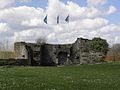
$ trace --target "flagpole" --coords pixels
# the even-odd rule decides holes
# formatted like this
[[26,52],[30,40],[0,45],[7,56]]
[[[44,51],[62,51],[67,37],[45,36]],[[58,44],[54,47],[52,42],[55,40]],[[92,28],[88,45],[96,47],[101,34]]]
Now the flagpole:
[[[66,27],[69,33],[69,13],[65,20],[67,23],[67,27]],[[70,64],[70,60],[68,58],[67,62]]]
[[[60,22],[59,24],[60,21],[60,18],[58,14],[57,19],[57,30],[60,31],[59,26]],[[58,40],[57,39],[57,41],[58,41]]]
[[67,28],[69,32],[69,13],[65,20],[67,23]]
[[[60,22],[60,17],[58,13],[57,19],[57,23],[56,21],[57,25],[57,29],[59,33],[60,30],[59,26]],[[57,59],[56,63],[59,64],[59,60]],[[57,42],[58,44],[58,38],[56,38]]]
[[68,22],[68,32],[69,30],[69,20]]
[[[48,15],[46,14],[46,16],[45,16],[43,21],[45,23],[45,30],[47,30],[47,27],[48,27]],[[42,35],[43,38],[45,37],[46,38],[46,35]],[[44,30],[42,29],[42,30]],[[44,32],[42,31],[42,32]]]
[[[69,18],[68,19],[68,32],[69,30]],[[69,13],[68,16],[69,17]]]

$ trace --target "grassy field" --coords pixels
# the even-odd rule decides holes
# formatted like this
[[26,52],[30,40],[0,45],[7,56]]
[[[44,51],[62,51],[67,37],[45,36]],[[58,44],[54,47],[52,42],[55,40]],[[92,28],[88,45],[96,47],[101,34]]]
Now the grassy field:
[[88,65],[74,66],[53,67],[10,67],[12,68],[4,67],[0,67],[0,90],[120,90],[120,64],[115,64],[111,63],[111,64]]

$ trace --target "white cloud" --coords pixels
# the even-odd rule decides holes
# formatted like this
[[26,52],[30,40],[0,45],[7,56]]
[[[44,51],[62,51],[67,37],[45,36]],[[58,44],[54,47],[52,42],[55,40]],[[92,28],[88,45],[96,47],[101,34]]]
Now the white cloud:
[[91,18],[95,17],[103,15],[102,14],[102,13],[98,8],[92,7],[87,8],[89,7],[81,7],[77,4],[71,1],[72,2],[67,2],[66,8],[68,12],[65,13],[69,13],[73,18]]
[[[85,19],[81,21],[79,20],[80,21],[75,21],[68,24],[70,25],[64,24],[60,24],[59,26],[53,25],[49,26],[52,27],[47,29],[47,28],[42,29],[44,28],[36,28],[32,30],[31,29],[27,30],[25,30],[22,32],[16,32],[15,35],[16,40],[29,41],[30,43],[31,39],[33,40],[33,41],[40,36],[43,36],[47,38],[49,43],[73,43],[76,39],[78,37],[83,37],[90,38],[88,34],[92,32],[94,32],[92,31],[98,28],[103,27],[108,24],[108,21],[104,19],[100,18],[95,18],[97,19]],[[19,40],[18,37],[21,37]],[[35,37],[33,38],[31,37]]]
[[[119,25],[111,24],[110,23],[108,19],[107,21],[104,17],[104,16],[109,15],[115,12],[116,10],[117,9],[113,6],[111,6],[105,11],[100,9],[96,7],[91,7],[85,6],[87,7],[82,7],[76,3],[72,2],[73,1],[68,1],[67,4],[64,3],[58,0],[48,0],[48,7],[45,9],[32,7],[26,6],[13,7],[0,10],[0,21],[4,23],[0,23],[0,36],[3,38],[0,38],[0,40],[6,37],[9,38],[10,38],[11,41],[23,41],[34,42],[38,37],[42,36],[47,38],[49,43],[72,43],[79,37],[89,38],[90,39],[98,36],[107,39],[109,42],[110,43],[118,42],[118,40],[120,37],[118,33],[119,33],[120,29]],[[70,22],[68,25],[64,20],[69,13],[70,17]],[[43,21],[44,18],[47,13],[48,15],[48,24],[46,25]],[[56,23],[56,18],[59,14],[60,18],[60,23],[58,26]],[[95,4],[96,3],[103,4],[107,1],[96,0]],[[15,2],[17,0],[13,1]],[[27,1],[26,0],[22,0],[25,1]],[[95,0],[91,0],[93,1]]]
[[110,6],[108,12],[107,11],[108,15],[113,13],[117,11],[116,7],[112,6]]
[[120,30],[120,26],[118,25],[112,24],[108,24],[110,25],[106,25],[106,26],[101,28],[100,31],[105,34],[108,33],[115,33],[113,32],[117,33],[116,32],[118,33]]
[[16,0],[0,0],[0,9],[8,7],[12,5],[15,1]]
[[27,26],[37,26],[43,23],[43,20],[35,18],[33,19],[24,21],[20,24]]
[[14,29],[21,29],[19,30],[26,28],[28,28],[23,25],[25,22],[29,22],[36,19],[41,19],[42,20],[44,16],[44,10],[40,8],[29,7],[25,6],[19,6],[21,7],[16,7],[8,9],[0,10],[0,18],[8,23],[10,27],[12,27]]
[[[120,32],[119,34],[120,30],[120,25],[119,24],[117,25],[113,24],[109,24],[105,26],[100,28],[100,29],[97,30],[97,32],[99,36],[104,38],[108,40],[109,44],[117,43],[115,42],[117,41],[119,44],[120,42],[120,41],[118,41],[118,38],[120,38]],[[116,39],[116,38],[117,38],[117,39]]]
[[106,3],[108,1],[106,0],[87,0],[88,4],[91,5],[102,5]]
[[[20,2],[30,2],[31,0],[18,0],[18,1],[20,1]],[[16,0],[17,1],[17,0]]]
[[108,24],[108,20],[101,18],[97,18],[93,19],[85,19],[77,21],[74,27],[77,26],[80,28],[78,29],[95,29],[99,28]]
[[9,26],[5,23],[0,23],[0,41],[4,40],[5,39],[11,39],[11,36],[12,38],[14,34]]
[[0,9],[8,8],[9,7],[13,6],[13,4],[15,4],[17,2],[28,2],[32,0],[0,0]]

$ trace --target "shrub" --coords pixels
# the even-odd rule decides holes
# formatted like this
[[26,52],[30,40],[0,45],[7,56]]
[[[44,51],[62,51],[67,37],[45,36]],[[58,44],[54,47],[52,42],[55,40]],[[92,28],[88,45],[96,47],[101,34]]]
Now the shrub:
[[93,38],[91,42],[90,41],[90,46],[91,50],[95,51],[96,52],[101,52],[105,54],[106,56],[108,49],[108,44],[106,40],[105,39],[97,38]]

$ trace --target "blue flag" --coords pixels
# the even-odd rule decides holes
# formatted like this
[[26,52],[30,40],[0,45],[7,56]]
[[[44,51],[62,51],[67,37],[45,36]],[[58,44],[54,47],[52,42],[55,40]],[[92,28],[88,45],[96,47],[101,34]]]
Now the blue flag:
[[47,23],[47,14],[44,19],[44,23],[48,24]]
[[69,22],[69,15],[68,15],[65,20],[68,24]]
[[59,24],[59,16],[57,16],[57,24]]

